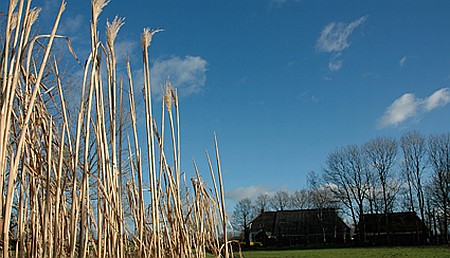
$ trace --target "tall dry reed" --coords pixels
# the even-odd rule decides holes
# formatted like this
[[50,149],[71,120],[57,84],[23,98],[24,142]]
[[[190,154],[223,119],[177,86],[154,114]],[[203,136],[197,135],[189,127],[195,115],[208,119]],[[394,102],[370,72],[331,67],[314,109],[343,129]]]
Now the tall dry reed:
[[[138,130],[135,89],[130,62],[126,62],[125,81],[118,76],[114,41],[125,20],[116,17],[106,25],[106,45],[99,38],[98,19],[109,1],[91,0],[92,18],[90,26],[91,48],[80,79],[79,105],[76,110],[68,109],[64,91],[70,86],[61,74],[52,48],[55,39],[66,39],[67,49],[79,64],[67,37],[55,34],[66,4],[62,1],[50,34],[34,36],[32,29],[40,10],[31,7],[31,0],[10,0],[7,12],[1,61],[0,80],[1,87],[0,104],[0,224],[2,257],[143,257],[205,257],[208,251],[216,257],[228,257],[233,255],[228,242],[223,183],[217,141],[215,137],[216,169],[207,154],[207,159],[213,181],[212,188],[202,179],[194,161],[195,176],[191,179],[191,186],[182,176],[179,104],[177,92],[168,81],[163,95],[161,120],[158,126],[153,111],[149,50],[153,36],[162,30],[145,29],[141,37],[144,73],[143,94],[145,110],[145,132]],[[140,146],[140,137],[146,140],[146,148]],[[166,149],[170,150],[171,159],[166,154]],[[168,123],[168,137],[165,133]],[[102,64],[102,56],[107,58]],[[144,181],[147,174],[149,182]]]

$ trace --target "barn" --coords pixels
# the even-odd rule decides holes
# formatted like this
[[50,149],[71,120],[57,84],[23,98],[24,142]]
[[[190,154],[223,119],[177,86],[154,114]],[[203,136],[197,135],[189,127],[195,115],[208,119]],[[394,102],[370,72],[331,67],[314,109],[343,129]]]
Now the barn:
[[414,245],[427,243],[428,239],[428,229],[424,222],[419,218],[415,212],[395,212],[397,213],[379,214],[365,214],[361,221],[362,225],[359,225],[360,229],[364,227],[364,242],[371,245]]
[[273,211],[261,212],[252,222],[250,228],[250,239],[256,242],[263,243],[263,245],[281,245],[285,246],[292,245],[304,245],[343,244],[350,242],[350,229],[346,224],[339,216],[336,209],[327,208],[325,209],[311,209],[293,210]]

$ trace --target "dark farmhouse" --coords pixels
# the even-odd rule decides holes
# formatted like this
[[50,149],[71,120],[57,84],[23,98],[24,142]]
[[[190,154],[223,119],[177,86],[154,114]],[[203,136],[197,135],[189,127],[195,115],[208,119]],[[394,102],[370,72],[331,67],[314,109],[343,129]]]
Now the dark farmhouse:
[[360,222],[364,224],[364,229],[361,224],[358,228],[363,228],[364,232],[364,239],[365,243],[373,245],[408,245],[425,244],[428,240],[428,230],[426,226],[414,212],[397,212],[399,213],[377,214],[366,214]]
[[250,239],[255,242],[259,242],[265,245],[306,245],[329,244],[344,244],[350,241],[350,229],[338,215],[335,209],[307,209],[305,210],[298,210],[276,211],[263,212],[252,221],[250,232]]

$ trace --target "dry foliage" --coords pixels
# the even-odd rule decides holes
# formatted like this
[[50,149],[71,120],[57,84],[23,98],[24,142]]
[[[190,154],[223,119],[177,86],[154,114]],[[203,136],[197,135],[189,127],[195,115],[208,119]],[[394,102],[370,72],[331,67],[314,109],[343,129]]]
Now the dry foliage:
[[[52,52],[54,40],[67,39],[69,52],[74,54],[68,39],[55,33],[66,4],[62,2],[50,35],[33,36],[32,29],[40,10],[31,7],[31,0],[11,1],[7,13],[1,61],[0,80],[1,87],[0,98],[0,224],[2,256],[31,257],[205,257],[208,251],[216,257],[228,257],[232,255],[227,237],[227,218],[225,212],[224,193],[217,142],[215,138],[216,154],[216,170],[207,154],[207,158],[214,187],[208,187],[193,163],[197,176],[191,179],[191,186],[182,178],[180,163],[180,124],[177,91],[168,82],[163,99],[161,123],[158,128],[152,109],[149,61],[148,52],[152,38],[158,30],[145,29],[142,36],[144,74],[145,136],[147,146],[142,149],[138,134],[133,80],[130,66],[127,61],[127,80],[117,79],[114,41],[124,19],[116,18],[106,26],[106,45],[98,39],[98,17],[108,1],[92,0],[91,47],[89,56],[84,66],[78,110],[72,115],[77,118],[72,122],[64,95],[65,86],[58,68],[58,63]],[[169,147],[165,146],[165,118],[169,119]],[[129,127],[125,126],[125,117],[129,117]],[[101,64],[101,55],[106,57],[105,64]],[[143,182],[147,172],[150,182]],[[165,149],[169,149],[173,152],[166,155]],[[41,54],[35,55],[39,47]]]

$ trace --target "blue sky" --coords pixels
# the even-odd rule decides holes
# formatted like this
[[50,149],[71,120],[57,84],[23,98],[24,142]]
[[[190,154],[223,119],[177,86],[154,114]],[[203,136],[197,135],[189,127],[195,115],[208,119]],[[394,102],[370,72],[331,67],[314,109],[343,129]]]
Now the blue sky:
[[[119,53],[119,63],[129,54],[138,82],[142,72],[139,36],[145,27],[165,29],[154,37],[150,51],[152,66],[153,85],[160,85],[168,75],[181,96],[182,169],[189,176],[193,174],[192,157],[199,163],[201,171],[207,178],[208,172],[204,156],[205,149],[213,152],[213,133],[216,132],[219,142],[225,185],[230,203],[244,197],[250,197],[265,191],[272,192],[279,189],[294,190],[306,187],[306,176],[309,171],[321,172],[327,155],[335,148],[351,144],[361,144],[378,136],[390,136],[398,138],[409,130],[417,130],[426,135],[450,132],[450,1],[394,1],[260,0],[160,1],[138,0],[132,1],[112,0],[100,16],[100,25],[110,21],[117,15],[126,18],[116,42]],[[80,59],[87,58],[82,48],[88,44],[90,1],[72,1],[68,2],[59,33],[70,36]],[[58,1],[36,1],[35,5],[44,7],[43,20],[51,21]]]

